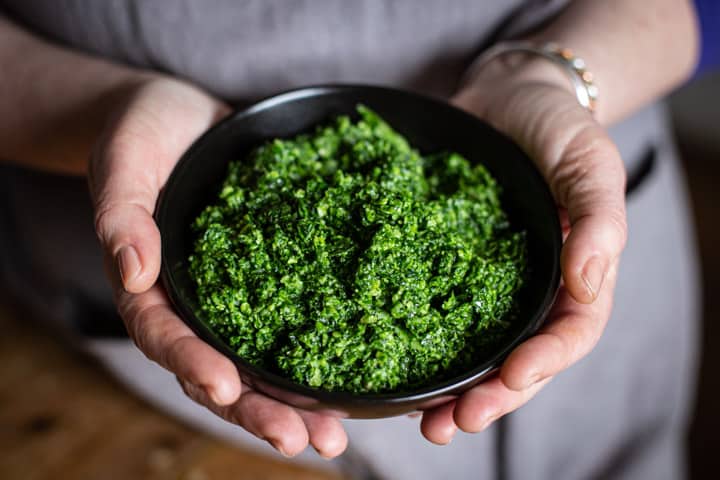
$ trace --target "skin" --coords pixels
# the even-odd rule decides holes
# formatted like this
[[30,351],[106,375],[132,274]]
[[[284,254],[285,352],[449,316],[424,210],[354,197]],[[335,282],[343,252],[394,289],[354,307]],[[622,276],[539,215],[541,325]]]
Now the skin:
[[[178,157],[200,134],[229,111],[226,105],[198,88],[170,77],[135,70],[57,47],[38,39],[0,17],[0,64],[14,66],[0,77],[0,158],[30,167],[66,174],[87,174],[96,214],[96,230],[106,254],[107,269],[115,287],[115,299],[130,334],[140,349],[150,358],[176,374],[186,393],[197,402],[269,442],[284,455],[294,456],[310,444],[326,458],[338,456],[348,445],[340,420],[294,409],[243,386],[232,363],[197,338],[175,315],[157,279],[160,263],[160,236],[151,216],[158,193]],[[431,442],[446,445],[457,431],[479,432],[504,415],[522,406],[555,376],[587,354],[595,346],[609,318],[619,258],[625,242],[624,170],[619,154],[603,128],[680,84],[691,73],[697,53],[697,28],[692,7],[687,0],[655,0],[651,6],[632,0],[576,0],[552,23],[532,37],[538,41],[552,40],[571,48],[589,64],[602,95],[595,117],[578,105],[565,76],[549,63],[530,58],[494,61],[469,81],[451,101],[484,119],[516,140],[533,157],[554,193],[567,234],[562,256],[563,286],[548,321],[539,334],[519,346],[506,361],[498,376],[472,389],[453,402],[423,413],[420,432]]]

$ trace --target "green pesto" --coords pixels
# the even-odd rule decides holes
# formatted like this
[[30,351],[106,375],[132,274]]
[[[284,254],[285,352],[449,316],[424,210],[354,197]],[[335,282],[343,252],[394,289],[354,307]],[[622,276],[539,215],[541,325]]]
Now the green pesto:
[[344,115],[306,135],[268,141],[243,160],[231,162],[216,203],[206,208],[193,224],[197,237],[189,263],[204,321],[235,351],[250,362],[308,386],[357,393],[401,391],[430,384],[471,368],[508,329],[513,317],[515,295],[523,284],[526,268],[525,234],[512,230],[500,205],[498,185],[483,166],[471,163],[455,152],[422,156],[375,113],[359,105],[360,120],[354,122]]

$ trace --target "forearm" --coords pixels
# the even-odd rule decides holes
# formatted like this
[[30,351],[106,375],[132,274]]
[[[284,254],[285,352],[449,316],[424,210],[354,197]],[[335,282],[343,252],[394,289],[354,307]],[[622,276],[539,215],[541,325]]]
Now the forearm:
[[0,160],[64,174],[85,174],[92,147],[112,110],[123,95],[131,86],[149,78],[151,74],[112,63],[55,46],[32,35],[0,15],[0,65],[4,66],[0,81]]
[[[611,124],[665,94],[690,76],[697,61],[699,44],[697,20],[691,0],[655,0],[648,2],[633,0],[573,0],[553,22],[524,39],[539,44],[554,42],[584,59],[599,91],[599,98],[595,108],[595,118],[603,125]],[[470,71],[467,86],[473,86],[477,91],[502,87],[520,90],[531,83],[559,86],[573,93],[570,80],[562,70],[550,62],[537,56],[508,54],[496,57],[490,62]],[[491,100],[480,96],[475,99],[477,113],[481,114]]]
[[583,58],[594,75],[594,82],[599,87],[600,96],[596,111],[596,118],[603,124],[612,123],[666,93],[687,79],[692,72],[698,57],[698,29],[692,2],[688,0],[654,0],[650,2],[631,0],[574,0],[558,18],[544,29],[532,36],[532,40],[539,42],[553,41],[565,47],[571,48],[575,54]]

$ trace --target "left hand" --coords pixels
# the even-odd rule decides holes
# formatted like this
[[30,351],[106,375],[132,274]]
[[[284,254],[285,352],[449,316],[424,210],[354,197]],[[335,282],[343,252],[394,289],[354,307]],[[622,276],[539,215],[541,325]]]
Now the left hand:
[[496,60],[484,67],[482,73],[455,95],[452,100],[455,105],[478,116],[509,136],[529,154],[548,183],[558,206],[566,237],[561,256],[563,282],[556,301],[544,325],[537,334],[517,347],[506,360],[497,376],[474,387],[451,403],[424,412],[421,425],[422,434],[433,443],[447,444],[459,428],[466,432],[480,432],[499,418],[517,409],[527,402],[557,374],[588,354],[599,340],[610,315],[619,258],[626,240],[625,195],[625,170],[619,153],[602,126],[577,101],[569,83],[558,69],[549,62],[542,60],[511,68]]
[[90,164],[89,183],[94,202],[97,234],[104,249],[118,309],[130,336],[145,355],[176,375],[185,393],[193,400],[229,422],[237,424],[255,436],[266,441],[286,456],[295,456],[311,444],[322,456],[329,458],[342,454],[348,441],[340,420],[330,416],[294,408],[260,393],[242,383],[235,365],[230,360],[197,337],[176,314],[158,278],[161,261],[160,233],[152,216],[158,194],[180,156],[200,134],[230,111],[225,104],[197,87],[174,78],[158,75],[151,75],[122,89],[117,96],[117,110],[100,138]]

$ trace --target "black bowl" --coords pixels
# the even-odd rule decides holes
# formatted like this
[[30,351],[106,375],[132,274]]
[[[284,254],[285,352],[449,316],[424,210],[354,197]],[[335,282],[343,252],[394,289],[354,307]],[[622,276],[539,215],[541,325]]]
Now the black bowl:
[[[318,86],[295,90],[266,99],[232,115],[207,132],[183,155],[170,176],[161,194],[155,214],[162,238],[162,281],[179,315],[198,336],[235,362],[243,381],[254,388],[291,405],[306,409],[319,410],[341,417],[370,418],[386,417],[428,408],[448,401],[494,372],[514,347],[534,333],[540,327],[555,297],[560,279],[559,257],[562,241],[556,206],[545,182],[528,157],[510,140],[473,116],[444,102],[401,90],[371,86]],[[356,107],[360,102],[375,111],[423,153],[453,149],[473,161],[483,162],[503,189],[502,202],[513,226],[527,231],[529,251],[529,277],[519,296],[519,315],[506,342],[498,345],[470,371],[444,382],[406,392],[382,394],[357,394],[330,392],[301,385],[252,365],[242,359],[208,328],[199,314],[194,285],[188,273],[188,259],[193,246],[192,222],[205,206],[214,202],[230,160],[242,158],[252,149],[268,139],[294,136],[342,113],[356,118]]]

